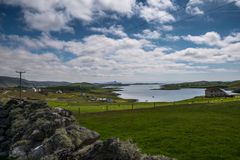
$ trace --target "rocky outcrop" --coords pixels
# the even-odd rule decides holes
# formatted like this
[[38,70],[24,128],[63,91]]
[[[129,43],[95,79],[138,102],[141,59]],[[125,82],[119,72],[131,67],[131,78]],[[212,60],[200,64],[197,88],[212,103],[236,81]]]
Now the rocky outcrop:
[[118,139],[111,139],[104,141],[97,140],[101,137],[99,134],[77,124],[71,112],[60,108],[54,108],[48,107],[46,103],[40,102],[35,103],[26,101],[22,102],[13,99],[4,105],[0,104],[0,157],[6,157],[21,160],[79,160],[77,159],[86,160],[169,160],[169,158],[161,156],[156,157],[143,155],[135,145],[129,142],[123,142]]

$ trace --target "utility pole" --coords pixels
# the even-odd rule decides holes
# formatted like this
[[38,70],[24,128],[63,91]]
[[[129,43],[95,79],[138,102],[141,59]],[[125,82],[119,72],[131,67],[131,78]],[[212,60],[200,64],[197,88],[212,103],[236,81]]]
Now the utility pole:
[[23,71],[16,71],[16,74],[17,72],[20,76],[19,85],[20,88],[19,93],[20,102],[22,99],[22,74],[27,72]]

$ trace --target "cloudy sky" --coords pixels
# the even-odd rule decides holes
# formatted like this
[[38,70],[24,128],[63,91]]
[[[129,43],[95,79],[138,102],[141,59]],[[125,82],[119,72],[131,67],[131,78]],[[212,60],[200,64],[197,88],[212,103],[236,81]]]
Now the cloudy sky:
[[35,80],[46,80],[78,82],[82,81],[95,82],[106,82],[115,80],[123,82],[167,82],[209,80],[220,80],[224,81],[240,79],[240,0],[37,0],[0,0],[0,76],[17,76],[15,70],[26,70],[24,78]]

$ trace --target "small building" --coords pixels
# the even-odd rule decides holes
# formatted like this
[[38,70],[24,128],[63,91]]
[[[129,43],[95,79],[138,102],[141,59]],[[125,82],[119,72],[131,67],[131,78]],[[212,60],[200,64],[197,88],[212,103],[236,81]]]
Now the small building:
[[211,98],[212,97],[228,97],[229,95],[223,90],[219,88],[215,87],[210,87],[212,88],[206,88],[205,93],[205,97]]
[[57,94],[61,94],[64,93],[60,90],[56,91]]
[[113,99],[109,98],[97,98],[97,101],[105,102],[112,103],[113,101]]
[[34,87],[30,90],[33,92],[41,92],[41,91],[40,87],[39,89]]

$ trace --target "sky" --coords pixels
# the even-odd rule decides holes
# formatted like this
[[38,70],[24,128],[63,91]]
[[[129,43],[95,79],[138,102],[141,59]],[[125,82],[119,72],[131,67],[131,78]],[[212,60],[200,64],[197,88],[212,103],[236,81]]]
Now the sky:
[[213,81],[230,81],[240,79],[240,0],[123,0],[119,1],[113,0],[40,0],[36,1],[30,0],[0,0],[0,76],[17,76],[16,70],[26,71],[24,78],[31,80],[44,80],[78,82],[108,82],[112,81],[127,82],[174,82],[208,80]]

